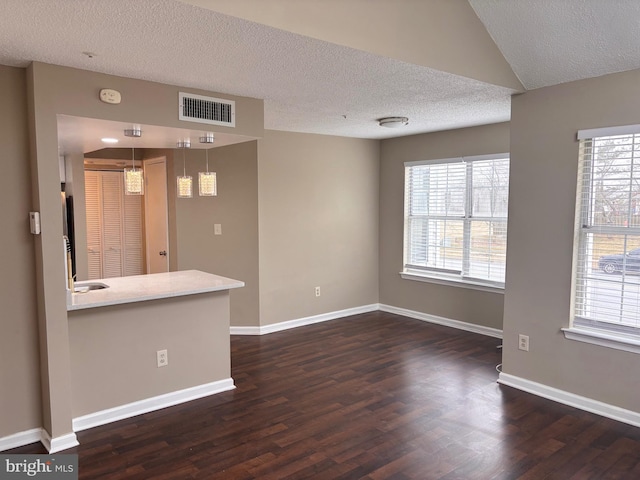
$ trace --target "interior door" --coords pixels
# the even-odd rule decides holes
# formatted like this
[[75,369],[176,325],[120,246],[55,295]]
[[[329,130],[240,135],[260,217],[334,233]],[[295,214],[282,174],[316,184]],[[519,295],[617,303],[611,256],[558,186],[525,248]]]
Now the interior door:
[[166,157],[144,160],[145,192],[145,217],[147,273],[160,273],[169,271],[168,221],[167,184]]

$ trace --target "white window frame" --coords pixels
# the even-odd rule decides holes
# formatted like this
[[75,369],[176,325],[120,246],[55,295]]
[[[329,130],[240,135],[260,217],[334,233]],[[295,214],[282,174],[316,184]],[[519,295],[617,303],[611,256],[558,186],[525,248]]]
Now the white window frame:
[[[469,268],[471,228],[472,221],[504,222],[506,228],[509,217],[475,217],[471,214],[472,208],[473,178],[471,173],[473,162],[487,160],[510,159],[509,153],[492,154],[421,161],[405,162],[405,191],[403,249],[403,269],[400,273],[402,279],[426,282],[491,292],[503,294],[505,283],[481,278],[475,278],[464,274]],[[433,268],[411,265],[407,262],[409,251],[408,212],[409,206],[408,177],[407,172],[410,167],[425,165],[433,165],[465,162],[467,167],[465,198],[465,214],[459,218],[463,221],[463,235],[465,239],[463,243],[463,255],[461,272],[455,272],[444,269]],[[450,220],[453,217],[445,217]]]
[[[592,156],[584,151],[584,145],[600,138],[622,135],[640,135],[640,125],[628,125],[630,126],[611,127],[578,131],[577,139],[581,141],[576,208],[576,239],[574,247],[573,284],[572,292],[570,326],[562,329],[564,336],[568,339],[633,353],[640,353],[640,324],[636,327],[625,326],[602,320],[581,317],[578,304],[580,295],[581,282],[586,282],[587,275],[580,270],[587,267],[581,264],[586,260],[580,260],[588,244],[588,235],[596,233],[606,233],[640,237],[640,233],[637,227],[626,226],[594,226],[588,217],[590,212],[584,202],[592,195],[591,184],[591,174]],[[633,166],[634,160],[640,163],[640,154],[637,159],[632,153],[631,161]],[[623,279],[620,283],[625,284]]]

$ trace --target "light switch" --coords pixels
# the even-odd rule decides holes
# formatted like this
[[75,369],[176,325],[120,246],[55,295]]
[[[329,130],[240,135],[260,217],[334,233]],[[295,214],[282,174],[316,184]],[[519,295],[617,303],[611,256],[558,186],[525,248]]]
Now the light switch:
[[222,235],[222,231],[221,224],[214,224],[214,235]]
[[39,212],[31,212],[29,213],[30,225],[30,230],[32,234],[37,235],[41,233],[40,228],[40,216]]

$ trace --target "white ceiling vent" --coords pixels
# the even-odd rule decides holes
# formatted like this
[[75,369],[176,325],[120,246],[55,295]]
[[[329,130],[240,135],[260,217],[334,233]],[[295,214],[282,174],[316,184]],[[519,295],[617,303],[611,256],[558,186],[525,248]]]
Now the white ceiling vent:
[[235,101],[180,92],[179,95],[179,119],[192,122],[235,127]]

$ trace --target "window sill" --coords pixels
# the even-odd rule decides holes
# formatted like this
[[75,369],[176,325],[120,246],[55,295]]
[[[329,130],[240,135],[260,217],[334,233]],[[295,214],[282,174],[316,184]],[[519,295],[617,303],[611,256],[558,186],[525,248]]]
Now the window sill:
[[504,294],[504,287],[500,287],[479,281],[464,280],[459,278],[445,275],[428,274],[424,272],[405,271],[400,273],[400,275],[403,279],[450,286],[455,287],[477,290],[494,293]]
[[571,327],[561,329],[566,339],[578,341],[633,353],[640,353],[640,340],[633,339],[625,336],[596,329]]

